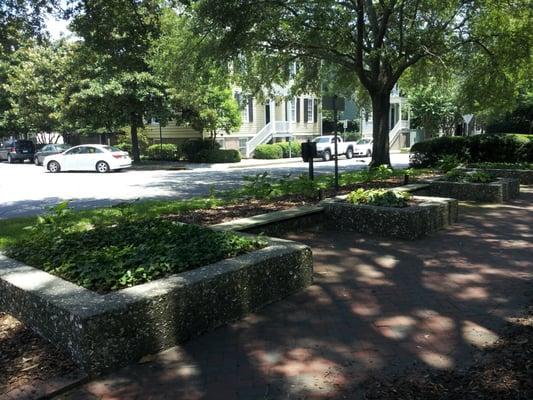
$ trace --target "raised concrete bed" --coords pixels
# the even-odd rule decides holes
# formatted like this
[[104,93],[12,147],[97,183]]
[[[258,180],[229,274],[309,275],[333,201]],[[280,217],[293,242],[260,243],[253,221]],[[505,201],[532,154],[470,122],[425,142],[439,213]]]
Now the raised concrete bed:
[[90,374],[97,374],[132,362],[147,354],[158,352],[206,331],[238,318],[269,303],[283,298],[311,284],[313,271],[311,250],[306,245],[279,239],[267,238],[268,244],[265,248],[227,260],[144,284],[103,295],[93,292],[37,269],[0,255],[0,310],[9,313],[27,324],[53,343],[66,350],[83,369]]
[[357,205],[348,202],[343,198],[328,199],[320,203],[324,208],[324,219],[331,228],[346,231],[352,231],[377,236],[411,240],[425,236],[441,229],[456,221],[458,214],[458,201],[450,198],[424,197],[413,196],[414,205],[402,208],[386,207],[366,205]]
[[465,201],[483,202],[490,203],[502,203],[519,196],[520,186],[519,181],[515,179],[498,178],[495,182],[487,183],[474,183],[452,182],[441,180],[437,180],[430,182],[428,187],[417,190],[416,194],[428,196],[443,196]]
[[459,168],[462,170],[467,172],[476,171],[482,171],[490,174],[496,177],[502,178],[515,179],[519,180],[520,184],[525,185],[533,185],[533,170],[504,169],[496,169],[474,168]]

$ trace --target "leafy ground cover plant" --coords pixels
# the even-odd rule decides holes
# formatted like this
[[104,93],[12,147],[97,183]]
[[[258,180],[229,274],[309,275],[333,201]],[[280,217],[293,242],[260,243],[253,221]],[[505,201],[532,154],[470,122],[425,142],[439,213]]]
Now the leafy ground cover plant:
[[230,232],[220,232],[201,227],[158,218],[146,219],[130,219],[126,214],[123,220],[114,225],[81,228],[68,223],[68,208],[62,206],[54,213],[41,219],[29,230],[25,236],[8,245],[5,250],[8,256],[94,291],[107,292],[151,281],[172,274],[186,271],[245,253],[265,246],[266,242],[260,238],[249,238]]
[[445,175],[443,179],[450,182],[478,183],[488,183],[493,182],[497,179],[492,175],[483,171],[479,171],[467,172],[455,169],[450,171]]
[[386,189],[369,189],[367,190],[360,188],[348,194],[347,201],[353,204],[359,204],[389,207],[407,207],[409,199],[413,196],[408,192],[398,192]]
[[533,170],[533,163],[492,163],[486,162],[488,163],[478,163],[468,164],[468,168],[491,169],[506,169],[529,170]]

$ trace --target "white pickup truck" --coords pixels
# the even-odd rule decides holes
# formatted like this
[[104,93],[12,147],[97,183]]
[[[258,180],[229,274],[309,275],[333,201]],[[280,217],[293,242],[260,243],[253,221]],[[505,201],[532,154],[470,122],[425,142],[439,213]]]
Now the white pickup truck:
[[[333,135],[325,135],[316,138],[312,141],[316,142],[317,150],[317,155],[325,161],[331,160],[332,156],[335,152],[335,142],[334,144],[335,136]],[[351,159],[354,155],[354,151],[356,146],[356,142],[344,142],[342,138],[339,135],[337,138],[337,149],[338,155],[345,155],[347,159]]]

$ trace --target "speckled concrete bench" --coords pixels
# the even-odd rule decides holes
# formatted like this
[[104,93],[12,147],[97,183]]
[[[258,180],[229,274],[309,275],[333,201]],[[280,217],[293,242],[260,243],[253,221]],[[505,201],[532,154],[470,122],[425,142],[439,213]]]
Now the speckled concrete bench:
[[410,240],[416,239],[433,233],[457,221],[458,213],[458,203],[456,199],[448,198],[414,196],[412,200],[417,201],[416,205],[401,208],[351,204],[342,198],[327,199],[320,203],[324,208],[324,219],[330,228],[345,231],[351,231],[376,236]]
[[469,201],[491,203],[502,203],[519,196],[520,186],[518,179],[497,178],[497,181],[489,183],[474,183],[452,182],[441,180],[437,180],[431,181],[427,187],[416,190],[416,194],[427,196],[441,196],[453,198],[463,201]]
[[68,353],[88,374],[96,374],[134,362],[144,355],[154,353],[184,341],[203,332],[239,318],[267,304],[285,297],[311,284],[313,269],[311,249],[305,245],[280,239],[266,238],[269,244],[265,248],[227,260],[137,286],[102,295],[83,288],[40,270],[10,259],[0,253],[0,311],[9,313],[22,321]]

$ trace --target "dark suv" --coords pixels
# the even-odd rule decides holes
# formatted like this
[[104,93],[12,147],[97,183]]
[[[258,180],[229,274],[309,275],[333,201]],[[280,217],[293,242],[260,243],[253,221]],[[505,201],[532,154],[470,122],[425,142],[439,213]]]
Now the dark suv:
[[29,140],[8,140],[0,144],[0,161],[8,160],[8,163],[12,163],[17,160],[24,162],[24,160],[30,160],[30,162],[33,162],[35,151],[35,146],[33,142]]

